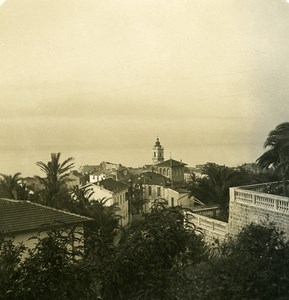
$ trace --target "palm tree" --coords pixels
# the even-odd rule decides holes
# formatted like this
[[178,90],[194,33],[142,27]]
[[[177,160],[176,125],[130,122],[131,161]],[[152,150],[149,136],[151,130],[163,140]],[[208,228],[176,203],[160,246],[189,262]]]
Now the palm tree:
[[25,192],[25,185],[23,185],[22,180],[21,174],[22,173],[18,172],[13,175],[10,175],[0,174],[2,177],[0,180],[0,193],[1,197],[12,199],[17,199],[21,198],[22,200],[26,200],[28,197],[28,193]]
[[276,170],[280,174],[283,184],[284,195],[287,195],[287,180],[289,173],[289,122],[284,122],[286,123],[279,124],[274,130],[269,133],[267,138],[264,144],[264,148],[270,148],[260,156],[256,161],[261,168],[265,169],[272,168]]
[[35,177],[40,180],[44,187],[40,194],[43,202],[47,205],[58,207],[63,206],[65,200],[69,198],[68,192],[66,184],[70,179],[68,178],[69,174],[68,171],[74,167],[73,158],[71,157],[65,160],[64,162],[60,163],[60,159],[61,153],[51,153],[51,160],[46,164],[43,162],[37,162],[36,165],[39,166],[41,170],[45,173],[46,177],[42,178],[38,176]]
[[77,185],[75,186],[73,186],[71,190],[71,197],[74,211],[79,214],[84,215],[90,210],[90,200],[94,192],[89,186],[81,188]]
[[207,204],[215,204],[219,205],[220,211],[220,217],[224,220],[228,219],[229,196],[229,188],[235,186],[246,184],[246,180],[243,172],[225,166],[221,166],[213,163],[208,163],[203,166],[202,171],[202,177],[196,179],[191,188],[191,195],[199,199],[203,202]]

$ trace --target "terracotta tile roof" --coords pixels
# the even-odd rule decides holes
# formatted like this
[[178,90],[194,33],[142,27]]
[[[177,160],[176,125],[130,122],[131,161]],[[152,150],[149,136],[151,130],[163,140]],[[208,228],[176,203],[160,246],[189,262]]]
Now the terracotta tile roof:
[[170,179],[166,177],[161,174],[149,171],[148,172],[144,172],[140,174],[139,178],[141,178],[142,182],[142,183],[146,184],[155,185],[162,185],[160,186],[170,185],[171,183]]
[[112,178],[109,178],[99,181],[98,185],[103,187],[103,188],[112,192],[115,192],[126,189],[128,188],[127,184],[124,183],[120,181],[117,181]]
[[27,201],[20,200],[0,199],[0,233],[16,233],[24,231],[30,231],[37,230],[41,227],[46,225],[50,225],[54,223],[60,222],[69,225],[83,223],[92,219],[86,217],[67,212],[62,211],[49,207]]
[[170,160],[167,160],[163,162],[157,164],[156,166],[159,167],[170,167],[185,166],[186,164],[182,162],[177,161],[173,159],[168,159]]

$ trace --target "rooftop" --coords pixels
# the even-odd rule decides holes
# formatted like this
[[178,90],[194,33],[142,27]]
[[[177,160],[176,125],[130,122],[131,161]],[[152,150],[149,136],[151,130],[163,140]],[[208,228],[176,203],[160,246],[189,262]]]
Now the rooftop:
[[60,222],[69,225],[78,224],[92,220],[86,217],[45,206],[28,201],[20,200],[0,199],[0,232],[5,233],[14,233],[37,230],[41,227],[46,225],[50,225],[54,223]]
[[112,178],[109,178],[99,181],[97,185],[101,186],[102,187],[107,190],[111,191],[112,192],[116,192],[128,188],[128,186],[124,183],[120,181],[117,181]]
[[150,171],[146,171],[148,172],[142,172],[140,175],[140,179],[141,177],[142,181],[144,184],[159,185],[163,186],[168,185],[171,183],[170,179],[158,173]]
[[174,160],[175,159],[171,159],[167,160],[163,162],[158,163],[156,166],[159,167],[174,167],[185,166],[186,164],[182,162]]

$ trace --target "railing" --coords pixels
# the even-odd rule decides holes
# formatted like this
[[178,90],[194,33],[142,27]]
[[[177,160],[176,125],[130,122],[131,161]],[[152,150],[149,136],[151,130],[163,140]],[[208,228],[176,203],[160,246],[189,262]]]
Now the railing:
[[228,233],[228,223],[213,219],[208,217],[193,213],[189,213],[188,216],[189,221],[193,223],[197,228],[207,231],[212,234],[217,234],[217,235],[225,237]]
[[[260,187],[254,186],[256,187],[250,186],[246,187],[246,186],[235,188],[230,188],[231,192],[230,201],[235,201],[235,202],[247,204],[266,209],[284,213],[289,214],[289,198],[287,197],[270,194],[269,193],[256,191]],[[264,187],[264,183],[262,186]]]

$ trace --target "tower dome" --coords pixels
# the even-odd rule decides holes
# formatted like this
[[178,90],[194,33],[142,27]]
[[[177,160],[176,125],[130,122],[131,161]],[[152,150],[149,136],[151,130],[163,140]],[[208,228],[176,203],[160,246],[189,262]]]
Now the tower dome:
[[164,161],[164,149],[161,145],[159,139],[160,138],[157,138],[154,147],[153,145],[152,154],[153,154],[152,159],[153,164],[157,164],[158,163]]

